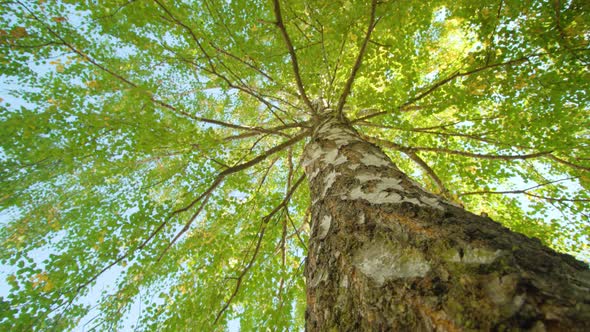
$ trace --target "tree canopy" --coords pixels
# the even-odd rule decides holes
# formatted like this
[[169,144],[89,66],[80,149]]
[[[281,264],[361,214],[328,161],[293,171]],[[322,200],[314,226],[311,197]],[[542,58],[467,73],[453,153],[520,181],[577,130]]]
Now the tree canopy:
[[404,172],[429,190],[564,252],[588,259],[590,188],[590,9],[586,1],[461,0],[407,1],[373,0],[255,1],[140,1],[134,0],[88,1],[2,1],[0,19],[0,161],[1,257],[4,287],[0,304],[0,328],[8,330],[135,327],[169,330],[188,325],[202,330],[223,329],[234,318],[244,330],[281,329],[302,327],[306,293],[302,273],[309,230],[309,193],[300,162],[312,126],[314,105],[324,103],[345,115],[364,138],[380,146]]

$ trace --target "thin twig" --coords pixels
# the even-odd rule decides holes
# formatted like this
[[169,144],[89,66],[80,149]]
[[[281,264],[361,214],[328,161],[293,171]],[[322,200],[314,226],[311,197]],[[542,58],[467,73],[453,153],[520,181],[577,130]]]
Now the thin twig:
[[252,256],[244,268],[236,279],[236,285],[230,297],[222,308],[217,314],[213,324],[216,324],[227,309],[237,294],[246,274],[253,265],[259,252],[266,229],[267,225],[274,215],[286,207],[291,197],[298,187],[306,177],[302,175],[294,184],[285,196],[282,202],[272,210],[269,214],[262,218],[261,228],[258,234],[258,239]]
[[[446,84],[459,77],[464,77],[486,70],[503,66],[508,66],[517,64],[528,61],[532,58],[544,56],[552,54],[553,53],[544,52],[540,53],[534,53],[520,58],[498,63],[487,65],[465,72],[458,71],[446,78],[439,81],[417,95],[413,97],[393,110],[400,110],[422,99]],[[371,118],[387,114],[391,112],[391,110],[387,110],[385,111],[381,111],[366,115],[351,121],[354,123],[370,119]],[[578,51],[587,51],[587,49],[582,49]]]
[[160,261],[164,255],[181,236],[189,229],[191,225],[201,212],[205,206],[208,199],[212,193],[222,182],[224,178],[232,174],[254,166],[268,157],[294,144],[299,141],[309,133],[303,130],[300,134],[287,141],[284,142],[268,150],[263,154],[247,162],[226,169],[219,174],[209,188],[186,206],[173,212],[175,214],[189,210],[197,203],[202,200],[202,201],[197,210],[185,224],[184,226],[168,244],[158,257],[157,261]]
[[372,136],[364,135],[362,136],[371,142],[379,145],[404,152],[411,151],[423,151],[458,155],[481,159],[502,160],[523,160],[537,158],[551,155],[551,151],[532,153],[533,154],[511,155],[482,154],[463,151],[454,150],[443,148],[421,147],[407,147],[387,140]]

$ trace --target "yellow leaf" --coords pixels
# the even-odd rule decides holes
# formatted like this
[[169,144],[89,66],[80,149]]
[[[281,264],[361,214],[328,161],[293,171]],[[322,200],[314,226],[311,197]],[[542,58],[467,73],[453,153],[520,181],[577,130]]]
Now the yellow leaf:
[[49,219],[48,222],[49,226],[54,230],[59,230],[60,226],[59,222],[57,222],[57,221],[53,219]]
[[89,81],[85,83],[86,86],[90,88],[96,88],[100,85],[99,84],[97,81],[93,80],[91,81]]
[[41,273],[39,273],[31,277],[30,281],[31,280],[33,288],[35,288],[44,283],[48,281],[48,277],[46,273],[44,272]]
[[47,280],[47,281],[44,286],[43,286],[41,290],[44,292],[48,292],[52,290],[54,287],[53,283],[49,280]]
[[65,68],[63,65],[64,64],[58,63],[56,66],[56,71],[60,73],[64,72]]
[[20,38],[28,36],[28,33],[24,27],[16,27],[12,29],[10,33],[14,38]]
[[65,22],[67,19],[63,17],[53,17],[52,19],[53,21],[58,23]]
[[522,80],[518,81],[514,86],[515,89],[520,89],[526,87],[528,85],[526,81]]

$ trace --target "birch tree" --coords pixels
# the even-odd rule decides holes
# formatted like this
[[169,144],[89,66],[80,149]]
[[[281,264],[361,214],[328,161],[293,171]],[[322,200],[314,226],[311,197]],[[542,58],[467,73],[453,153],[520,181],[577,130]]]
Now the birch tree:
[[236,323],[243,330],[357,331],[362,330],[557,330],[590,330],[589,218],[590,210],[590,117],[589,74],[590,9],[585,1],[450,1],[330,0],[308,1],[254,0],[218,1],[112,0],[96,3],[81,1],[0,1],[0,145],[1,299],[0,328],[15,331],[46,330],[223,330]]

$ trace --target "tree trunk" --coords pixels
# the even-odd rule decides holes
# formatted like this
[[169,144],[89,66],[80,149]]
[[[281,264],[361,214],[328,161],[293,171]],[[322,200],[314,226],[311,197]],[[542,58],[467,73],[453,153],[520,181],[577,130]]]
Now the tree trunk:
[[308,256],[305,271],[307,295],[306,331],[458,331],[471,330],[514,331],[590,331],[590,272],[585,264],[568,255],[558,253],[544,246],[537,240],[512,232],[490,219],[473,214],[422,189],[398,169],[378,147],[362,139],[346,120],[327,115],[316,125],[313,138],[306,148],[303,161],[312,196],[312,222]]

